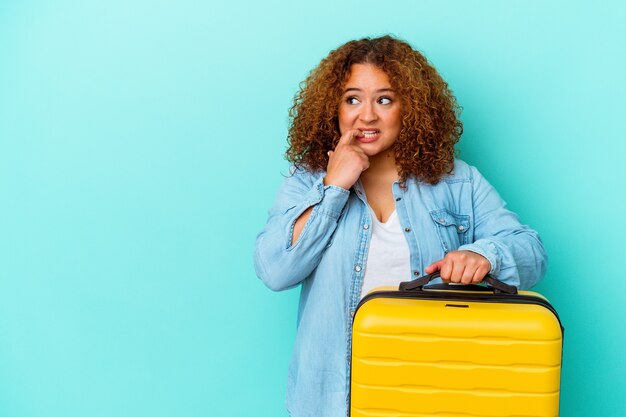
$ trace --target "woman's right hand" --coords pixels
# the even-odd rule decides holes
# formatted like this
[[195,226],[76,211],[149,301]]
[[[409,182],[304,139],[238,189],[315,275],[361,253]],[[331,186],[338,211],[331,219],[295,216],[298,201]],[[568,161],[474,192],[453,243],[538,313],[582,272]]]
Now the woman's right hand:
[[332,185],[340,187],[347,190],[357,181],[363,171],[369,168],[369,158],[364,152],[356,143],[356,135],[361,132],[357,129],[352,129],[345,132],[341,137],[334,151],[328,151],[329,161],[327,167],[327,173],[324,179],[324,185]]

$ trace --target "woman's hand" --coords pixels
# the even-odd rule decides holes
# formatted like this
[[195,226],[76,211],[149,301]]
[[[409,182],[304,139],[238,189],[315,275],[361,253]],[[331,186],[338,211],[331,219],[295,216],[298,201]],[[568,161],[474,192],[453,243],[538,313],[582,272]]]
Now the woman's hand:
[[327,167],[327,173],[324,179],[324,185],[333,185],[349,190],[358,179],[363,171],[369,168],[369,158],[358,145],[355,144],[355,138],[359,131],[358,129],[352,129],[345,132],[341,137],[334,151],[328,151],[329,161]]
[[444,258],[433,263],[426,268],[424,273],[431,274],[439,270],[441,278],[445,282],[449,282],[467,284],[478,283],[482,281],[485,276],[491,269],[491,264],[486,258],[479,254],[469,251],[450,251]]

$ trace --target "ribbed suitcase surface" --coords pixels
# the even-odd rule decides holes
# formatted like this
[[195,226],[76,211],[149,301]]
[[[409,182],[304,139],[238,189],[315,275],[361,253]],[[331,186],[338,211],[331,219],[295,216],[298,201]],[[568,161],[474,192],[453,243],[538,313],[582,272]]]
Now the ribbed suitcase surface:
[[[472,294],[459,292],[451,299],[412,298],[398,297],[398,291],[374,293],[362,301],[355,315],[353,325],[351,385],[351,417],[487,417],[558,417],[562,338],[562,329],[556,314],[544,304],[529,302],[535,295],[538,301],[546,301],[533,292],[521,292],[510,301],[483,293],[479,297],[486,300],[472,300]],[[426,289],[422,294],[435,292]],[[449,291],[437,291],[440,295]]]

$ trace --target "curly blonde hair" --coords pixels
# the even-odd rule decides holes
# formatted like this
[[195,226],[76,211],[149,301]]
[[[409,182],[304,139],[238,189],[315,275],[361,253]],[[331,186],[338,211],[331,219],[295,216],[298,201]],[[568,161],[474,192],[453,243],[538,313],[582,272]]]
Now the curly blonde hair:
[[459,140],[463,130],[462,124],[458,117],[461,109],[447,84],[421,53],[413,49],[408,43],[387,35],[379,38],[367,38],[351,41],[330,52],[302,83],[289,112],[290,122],[286,159],[298,167],[311,171],[325,170],[328,163],[328,150],[334,149],[341,136],[338,121],[338,109],[353,64],[371,64],[383,70],[389,77],[392,87],[401,100],[402,123],[401,132],[394,145],[395,158],[402,185],[410,175],[422,181],[434,184],[453,170],[455,153],[454,146]]

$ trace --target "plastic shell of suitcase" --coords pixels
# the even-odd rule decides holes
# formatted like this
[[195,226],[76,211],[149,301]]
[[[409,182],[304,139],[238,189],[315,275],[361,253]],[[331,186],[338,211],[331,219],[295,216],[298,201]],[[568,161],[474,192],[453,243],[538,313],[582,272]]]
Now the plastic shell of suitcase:
[[563,330],[555,310],[543,296],[529,291],[519,291],[488,276],[484,280],[495,287],[446,285],[442,284],[424,288],[425,284],[439,275],[435,274],[400,284],[399,289],[373,291],[361,300],[353,319],[350,408],[350,417],[505,417],[558,417]]

